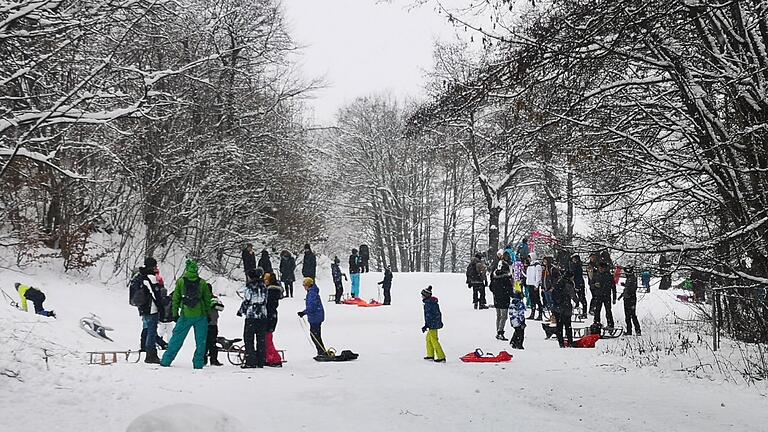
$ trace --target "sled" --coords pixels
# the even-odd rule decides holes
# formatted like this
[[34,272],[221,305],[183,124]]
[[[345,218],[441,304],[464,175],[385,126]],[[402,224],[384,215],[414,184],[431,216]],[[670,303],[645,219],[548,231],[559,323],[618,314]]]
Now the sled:
[[91,351],[86,353],[89,355],[89,365],[108,365],[118,363],[118,355],[123,358],[125,362],[138,363],[141,358],[141,352],[128,350],[129,351]]
[[[608,339],[617,338],[623,335],[624,329],[620,327],[610,329],[608,328],[602,328],[600,336],[601,339]],[[576,337],[582,338],[590,335],[589,331],[589,327],[583,327],[579,328],[573,328],[573,336]]]
[[341,304],[352,305],[363,305],[367,304],[366,301],[360,298],[349,298],[342,300]]
[[542,327],[545,332],[546,339],[549,339],[556,334],[556,326],[543,322],[545,323],[541,323]]
[[373,307],[384,306],[384,304],[372,299],[371,301],[367,303],[363,302],[362,303],[358,303],[358,307]]
[[102,324],[99,317],[95,314],[91,313],[89,317],[82,317],[79,322],[79,327],[92,337],[103,340],[107,340],[113,342],[111,338],[107,336],[106,331],[112,331],[113,328],[106,326]]
[[[216,344],[220,351],[223,351],[227,353],[227,359],[229,363],[235,366],[240,366],[245,363],[245,359],[246,353],[244,344],[239,344],[242,342],[242,338],[229,339],[218,335]],[[281,359],[281,364],[287,362],[285,354],[285,350],[276,349]]]
[[343,350],[340,354],[336,354],[333,349],[328,349],[327,354],[315,356],[313,359],[319,362],[341,362],[354,360],[358,358],[360,355],[349,350]]
[[614,280],[614,284],[617,285],[619,284],[619,280],[621,276],[622,272],[622,267],[617,265],[614,271],[613,280]]
[[599,335],[593,334],[591,335],[587,335],[578,339],[573,342],[572,348],[595,348],[595,345],[598,340],[602,338]]
[[494,355],[491,353],[484,353],[479,347],[473,352],[469,353],[459,358],[462,362],[475,363],[495,363],[508,362],[512,360],[512,355],[505,351],[500,351],[498,355]]

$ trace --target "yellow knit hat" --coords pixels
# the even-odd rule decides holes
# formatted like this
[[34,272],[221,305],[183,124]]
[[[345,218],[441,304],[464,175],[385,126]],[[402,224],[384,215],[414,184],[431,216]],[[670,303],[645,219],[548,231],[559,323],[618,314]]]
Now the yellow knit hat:
[[310,277],[305,277],[303,280],[303,286],[310,286],[314,285],[314,279]]

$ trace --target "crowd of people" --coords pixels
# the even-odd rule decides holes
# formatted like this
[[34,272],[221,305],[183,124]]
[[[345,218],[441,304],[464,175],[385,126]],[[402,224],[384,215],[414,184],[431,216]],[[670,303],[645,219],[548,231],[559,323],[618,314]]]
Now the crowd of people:
[[[593,314],[592,328],[602,328],[602,317],[605,310],[606,330],[612,330],[615,325],[612,308],[616,301],[623,299],[626,324],[626,335],[642,334],[636,312],[637,302],[638,279],[632,266],[622,267],[625,279],[621,296],[617,296],[617,285],[618,274],[607,250],[591,254],[585,265],[578,254],[564,255],[561,250],[554,256],[544,256],[540,261],[533,258],[527,239],[525,238],[515,247],[511,244],[499,250],[493,260],[487,264],[482,254],[478,253],[469,261],[466,273],[466,284],[472,291],[472,300],[474,309],[487,309],[486,288],[490,289],[496,314],[496,339],[507,341],[505,333],[507,318],[515,332],[509,343],[513,348],[523,349],[525,320],[549,321],[549,325],[556,327],[555,334],[561,347],[573,346],[572,321],[574,316],[582,320]],[[643,288],[650,291],[650,273],[644,272],[642,276]],[[590,294],[589,301],[587,297],[587,287]],[[525,315],[530,308],[530,315]]]

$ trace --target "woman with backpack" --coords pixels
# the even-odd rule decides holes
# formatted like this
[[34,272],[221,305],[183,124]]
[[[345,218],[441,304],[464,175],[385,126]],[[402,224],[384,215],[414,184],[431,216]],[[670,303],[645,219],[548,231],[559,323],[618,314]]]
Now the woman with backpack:
[[198,369],[203,369],[207,347],[208,315],[210,311],[212,295],[211,288],[207,281],[201,278],[198,273],[198,263],[193,260],[187,260],[183,277],[177,282],[172,299],[172,312],[177,321],[166,351],[163,356],[160,365],[169,368],[178,353],[190,329],[194,328],[195,342],[196,347],[193,358],[193,368]]

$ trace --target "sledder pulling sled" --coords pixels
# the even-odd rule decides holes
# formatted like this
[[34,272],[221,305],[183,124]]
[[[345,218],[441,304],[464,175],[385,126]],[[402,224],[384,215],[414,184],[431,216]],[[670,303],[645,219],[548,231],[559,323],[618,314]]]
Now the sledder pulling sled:
[[462,362],[477,363],[493,363],[508,362],[512,360],[512,355],[505,351],[501,351],[496,356],[491,353],[484,353],[479,347],[473,352],[469,353],[459,358]]
[[79,327],[87,333],[93,337],[104,340],[113,341],[106,333],[108,331],[113,331],[113,328],[106,326],[101,323],[100,318],[95,314],[91,313],[89,317],[84,317],[80,319],[79,323]]

